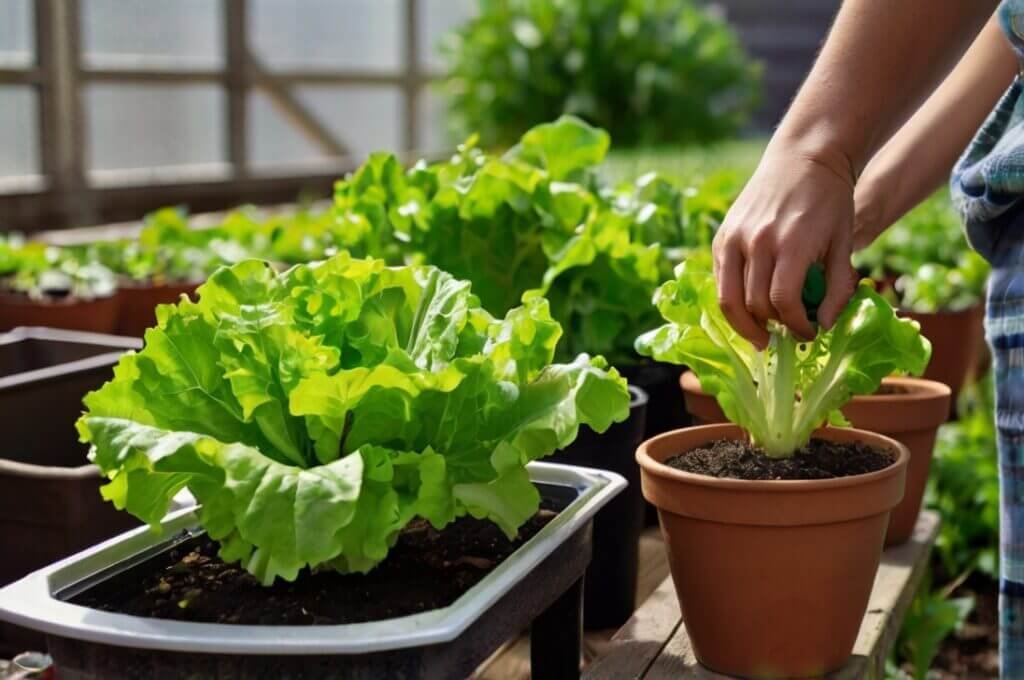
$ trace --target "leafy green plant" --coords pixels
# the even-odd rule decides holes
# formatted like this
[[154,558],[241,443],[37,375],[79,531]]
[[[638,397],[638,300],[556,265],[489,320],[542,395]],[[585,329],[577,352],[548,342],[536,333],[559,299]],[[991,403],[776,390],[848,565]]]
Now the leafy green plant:
[[939,431],[924,504],[940,513],[942,521],[934,550],[943,572],[950,579],[962,579],[972,571],[978,571],[993,579],[998,579],[999,535],[999,475],[992,378],[991,374],[962,393],[958,405],[959,419],[944,426]]
[[23,237],[15,235],[4,240],[0,245],[0,276],[4,276],[4,286],[10,291],[18,293],[38,302],[69,298],[88,300],[112,295],[116,289],[116,277],[110,269],[98,262],[78,258],[73,250],[34,241],[26,241]]
[[983,300],[989,269],[988,263],[968,246],[959,218],[953,209],[947,189],[935,194],[894,224],[871,245],[855,255],[855,265],[868,275],[880,281],[891,280],[895,290],[894,301],[902,307],[917,312],[958,311],[978,304]]
[[477,15],[443,41],[441,47],[449,71],[442,88],[458,136],[477,130],[486,145],[510,144],[528,127],[569,112],[608,130],[620,144],[704,143],[734,135],[745,123],[757,99],[759,68],[749,60],[727,23],[690,0],[562,0],[554,3],[531,0],[480,0]]
[[198,301],[158,307],[158,326],[147,331],[145,348],[121,358],[112,381],[87,396],[79,433],[91,446],[90,457],[110,480],[102,489],[104,497],[152,525],[158,525],[176,491],[186,486],[201,503],[200,520],[226,561],[237,561],[266,584],[279,577],[292,581],[304,567],[366,572],[385,558],[399,531],[416,516],[442,527],[463,514],[491,520],[511,536],[538,509],[539,496],[524,465],[571,443],[582,423],[600,432],[628,415],[629,397],[624,380],[601,359],[581,355],[568,364],[551,364],[561,330],[543,299],[535,299],[497,319],[482,308],[468,284],[430,266],[386,267],[383,261],[354,259],[344,253],[318,264],[297,266],[277,275],[266,262],[252,260],[219,270],[198,290]]
[[[907,613],[896,644],[896,653],[913,667],[913,680],[927,680],[929,670],[942,642],[951,634],[961,628],[975,605],[972,597],[951,598],[945,590],[932,590],[931,575],[928,571],[913,600]],[[890,670],[889,677],[906,678],[907,674],[894,668]]]
[[676,270],[676,280],[664,283],[653,297],[657,307],[668,323],[637,338],[637,352],[655,359],[688,366],[697,374],[702,388],[716,398],[729,420],[745,429],[755,444],[771,457],[789,457],[808,441],[813,431],[826,422],[843,422],[840,408],[855,394],[873,394],[884,377],[898,370],[921,375],[930,357],[931,347],[914,321],[898,318],[889,304],[867,283],[862,282],[830,331],[820,330],[812,342],[800,342],[784,326],[773,326],[769,348],[761,352],[734,330],[718,306],[716,287],[709,255],[688,257]]
[[637,331],[654,327],[660,321],[655,308],[635,301],[649,299],[658,283],[671,276],[672,268],[689,250],[707,246],[737,187],[723,178],[709,178],[700,188],[682,187],[653,172],[612,188],[597,173],[611,142],[606,133],[576,118],[565,116],[530,129],[511,150],[499,157],[481,151],[472,137],[448,160],[432,164],[420,162],[404,173],[394,156],[374,155],[361,169],[335,187],[336,225],[357,247],[368,242],[364,234],[375,234],[374,253],[401,253],[404,259],[432,264],[470,281],[485,308],[498,315],[519,304],[524,295],[550,299],[552,314],[566,332],[557,357],[564,361],[580,352],[601,353],[617,364],[638,362],[631,340]]

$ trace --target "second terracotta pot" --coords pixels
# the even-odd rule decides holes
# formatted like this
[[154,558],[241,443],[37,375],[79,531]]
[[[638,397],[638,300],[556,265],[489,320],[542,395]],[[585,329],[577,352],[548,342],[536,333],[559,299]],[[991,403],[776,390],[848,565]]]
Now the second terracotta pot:
[[931,341],[933,349],[932,357],[923,377],[949,385],[954,399],[961,389],[978,371],[980,359],[984,356],[985,343],[984,336],[984,306],[980,304],[964,310],[952,312],[920,313],[901,311],[900,315],[917,321],[920,325],[922,335]]
[[[883,380],[883,393],[854,397],[842,410],[853,427],[891,437],[905,445],[911,454],[904,500],[892,511],[885,546],[899,545],[910,539],[920,511],[930,469],[937,430],[948,418],[951,399],[951,387],[938,381],[903,377],[890,377]],[[725,423],[727,419],[714,398],[703,391],[695,374],[687,371],[680,379],[687,408],[697,424]]]
[[880,556],[890,511],[902,498],[909,454],[902,444],[877,434],[851,429],[826,429],[815,434],[835,441],[859,441],[894,452],[895,463],[874,473],[834,479],[798,481],[750,481],[717,478],[681,472],[662,463],[668,458],[716,440],[742,438],[742,429],[732,425],[712,425],[673,431],[646,441],[637,451],[644,496],[657,507],[683,620],[698,661],[717,672],[751,678],[816,677],[842,666],[852,651],[870,595]]
[[157,284],[141,282],[123,284],[117,291],[121,301],[117,331],[120,335],[132,337],[142,337],[146,329],[156,324],[155,308],[161,304],[172,304],[178,302],[182,294],[194,297],[195,291],[199,284],[194,282],[173,282]]

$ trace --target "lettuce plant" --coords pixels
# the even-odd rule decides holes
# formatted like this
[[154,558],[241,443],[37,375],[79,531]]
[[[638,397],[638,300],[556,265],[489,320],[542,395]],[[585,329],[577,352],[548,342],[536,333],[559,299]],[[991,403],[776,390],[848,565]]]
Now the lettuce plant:
[[236,561],[266,584],[279,577],[292,581],[304,567],[366,572],[385,558],[399,531],[417,516],[440,528],[464,514],[493,521],[511,536],[538,509],[539,497],[524,466],[571,443],[582,423],[600,432],[628,415],[629,396],[623,379],[601,359],[582,355],[566,364],[551,364],[561,330],[543,299],[534,299],[497,319],[481,307],[469,284],[430,266],[386,267],[383,261],[354,259],[346,253],[276,275],[267,262],[252,260],[218,270],[198,291],[198,300],[158,307],[158,326],[146,332],[144,349],[121,358],[112,381],[87,396],[79,430],[93,460],[110,480],[101,490],[105,498],[154,526],[162,519],[173,495],[186,486],[201,503],[200,520],[226,561]]
[[668,323],[637,338],[637,351],[655,359],[689,366],[697,375],[704,390],[715,397],[729,420],[745,429],[753,442],[771,457],[790,457],[807,442],[814,430],[827,422],[844,423],[839,409],[854,395],[874,393],[883,378],[897,370],[921,375],[930,357],[932,347],[913,320],[898,318],[887,301],[867,282],[862,282],[830,331],[820,330],[812,341],[802,342],[780,324],[772,328],[769,348],[761,352],[735,332],[720,309],[709,257],[690,257],[676,269],[676,279],[661,285],[654,297],[655,304]]

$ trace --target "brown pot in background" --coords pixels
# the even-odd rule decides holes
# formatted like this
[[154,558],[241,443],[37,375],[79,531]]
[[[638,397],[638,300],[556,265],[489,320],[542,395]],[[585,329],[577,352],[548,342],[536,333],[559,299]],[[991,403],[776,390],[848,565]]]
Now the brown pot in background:
[[185,294],[194,299],[196,289],[200,284],[196,282],[178,282],[155,284],[147,282],[129,282],[121,285],[118,290],[121,304],[117,325],[118,334],[131,337],[142,337],[146,329],[156,324],[155,309],[158,305],[178,303],[181,295]]
[[113,295],[86,300],[75,298],[41,301],[33,300],[24,295],[7,292],[0,292],[0,331],[7,331],[20,326],[46,327],[108,334],[115,333],[119,311],[119,296]]
[[956,396],[964,385],[975,376],[979,367],[979,359],[984,356],[984,305],[979,304],[964,310],[955,312],[919,313],[901,311],[900,316],[917,320],[921,327],[921,333],[931,341],[933,349],[932,357],[923,377],[949,385],[952,391],[952,405],[955,406]]
[[[885,546],[904,544],[910,538],[920,510],[930,469],[937,430],[948,418],[952,393],[948,386],[937,381],[904,377],[889,377],[884,379],[882,385],[891,393],[855,396],[842,410],[853,427],[891,437],[906,446],[911,454],[904,499],[892,512]],[[702,391],[696,375],[688,371],[680,379],[687,408],[697,424],[725,423],[726,419],[715,398]]]
[[752,678],[815,677],[842,666],[851,654],[868,602],[882,549],[889,513],[902,499],[909,453],[902,444],[877,434],[851,429],[824,429],[815,435],[834,441],[858,441],[894,452],[897,462],[878,472],[837,479],[789,481],[750,481],[716,478],[682,472],[662,464],[665,459],[719,439],[743,438],[743,430],[733,425],[712,425],[673,431],[644,442],[637,451],[644,496],[657,507],[684,623],[699,662],[718,672]]

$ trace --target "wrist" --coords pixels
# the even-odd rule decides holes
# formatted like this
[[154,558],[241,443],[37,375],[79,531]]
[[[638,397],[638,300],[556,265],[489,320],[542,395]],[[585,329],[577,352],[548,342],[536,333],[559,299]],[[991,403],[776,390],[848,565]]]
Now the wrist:
[[784,123],[770,141],[766,154],[779,154],[782,158],[799,159],[825,169],[849,186],[852,192],[857,180],[861,168],[853,160],[838,137],[827,130],[807,128],[799,132],[791,132]]

